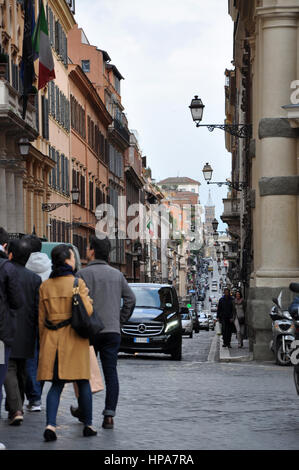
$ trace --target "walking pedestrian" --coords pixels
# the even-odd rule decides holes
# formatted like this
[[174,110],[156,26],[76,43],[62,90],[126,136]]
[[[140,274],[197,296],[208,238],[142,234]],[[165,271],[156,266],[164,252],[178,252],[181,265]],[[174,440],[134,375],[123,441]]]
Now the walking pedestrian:
[[28,240],[17,239],[10,242],[8,248],[8,255],[16,271],[20,286],[21,304],[15,311],[16,321],[16,330],[11,349],[11,352],[8,364],[8,369],[4,385],[6,393],[6,398],[5,407],[8,412],[9,425],[18,425],[22,423],[23,419],[23,406],[25,394],[26,374],[26,360],[34,357],[34,351],[36,338],[38,315],[39,289],[41,282],[40,277],[26,268],[25,267],[31,252],[31,246]]
[[234,315],[234,311],[235,307],[234,306],[233,299],[230,294],[230,290],[226,287],[224,290],[224,296],[219,300],[217,310],[217,318],[220,322],[222,326],[223,347],[231,348],[231,338],[233,329]]
[[[26,369],[27,375],[25,393],[28,401],[27,408],[29,412],[37,412],[41,411],[41,399],[44,382],[36,380],[39,352],[39,345],[38,324],[37,326],[36,339],[34,357],[26,361]],[[31,245],[31,254],[26,264],[26,268],[40,276],[42,282],[49,278],[51,271],[51,261],[46,253],[41,253],[42,243],[36,235],[32,234],[33,235],[27,235],[22,239],[28,240]]]
[[[9,237],[4,228],[0,227],[0,344],[3,356],[0,361],[0,418],[3,395],[2,393],[7,371],[9,358],[15,333],[15,329],[14,310],[18,309],[22,304],[22,300],[20,294],[20,289],[16,271],[12,264],[8,260],[5,250],[7,247]],[[0,448],[5,449],[5,445],[0,442]]]
[[244,300],[240,291],[237,291],[236,294],[234,301],[235,310],[234,323],[236,328],[237,334],[238,343],[238,347],[241,348],[243,347],[243,341],[245,334],[245,304]]
[[[82,278],[90,290],[90,295],[93,300],[94,309],[99,315],[104,325],[104,328],[99,335],[94,345],[95,349],[99,354],[102,366],[106,388],[105,405],[104,409],[102,413],[104,417],[102,427],[106,429],[112,429],[114,425],[113,418],[115,416],[119,393],[119,384],[117,370],[117,360],[121,337],[120,332],[120,324],[128,320],[132,314],[135,306],[136,299],[125,278],[121,272],[108,264],[111,245],[108,238],[100,239],[96,237],[92,237],[87,251],[88,265],[77,273],[78,277]],[[79,408],[70,407],[72,415],[80,419],[82,411],[80,405]],[[123,300],[123,304],[121,309],[121,300]]]
[[[96,431],[92,429],[92,397],[89,380],[90,376],[90,363],[89,340],[79,336],[71,326],[73,287],[74,282],[75,256],[73,251],[68,245],[60,244],[53,249],[51,255],[53,269],[49,279],[42,283],[40,290],[39,319],[40,351],[37,376],[37,380],[53,382],[47,395],[46,406],[46,428],[44,432],[44,441],[53,441],[57,439],[56,430],[56,420],[61,393],[66,382],[76,382],[79,392],[79,401],[84,417],[83,437],[96,436]],[[88,314],[91,315],[93,311],[92,302],[88,295],[88,290],[84,281],[79,279],[79,293]]]

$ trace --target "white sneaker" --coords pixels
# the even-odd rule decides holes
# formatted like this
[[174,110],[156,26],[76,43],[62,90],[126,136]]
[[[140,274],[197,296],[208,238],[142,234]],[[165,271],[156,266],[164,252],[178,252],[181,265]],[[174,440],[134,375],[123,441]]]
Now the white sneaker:
[[29,405],[28,403],[27,408],[27,410],[31,412],[37,412],[41,411],[41,405]]
[[6,450],[6,446],[2,443],[0,443],[0,450]]

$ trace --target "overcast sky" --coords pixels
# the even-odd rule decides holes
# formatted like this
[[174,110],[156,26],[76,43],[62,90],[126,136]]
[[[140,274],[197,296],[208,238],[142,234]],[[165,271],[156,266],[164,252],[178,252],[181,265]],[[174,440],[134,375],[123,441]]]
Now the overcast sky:
[[129,123],[129,128],[138,132],[140,146],[152,171],[152,177],[157,181],[172,176],[188,176],[201,182],[200,200],[202,204],[206,203],[208,196],[208,189],[212,189],[212,197],[216,206],[216,216],[220,222],[219,230],[226,228],[219,218],[223,211],[222,198],[227,196],[227,187],[209,186],[203,181],[202,168],[207,161],[214,169],[213,181],[223,181],[230,176],[231,158],[224,145],[224,132],[216,129],[212,134],[205,128],[196,128],[188,108],[194,95],[198,93],[205,105],[203,123],[224,123],[224,72],[226,68],[232,68],[231,61],[233,57],[233,23],[228,13],[227,0],[129,0],[76,0],[76,21],[83,29],[90,43],[108,52],[112,60],[125,79],[121,83],[122,100]]

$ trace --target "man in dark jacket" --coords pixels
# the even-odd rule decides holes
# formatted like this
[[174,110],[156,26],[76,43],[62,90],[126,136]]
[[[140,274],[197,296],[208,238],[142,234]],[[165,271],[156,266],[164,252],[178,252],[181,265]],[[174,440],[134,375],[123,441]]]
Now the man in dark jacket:
[[19,285],[16,271],[12,264],[8,261],[5,249],[8,243],[8,233],[2,228],[0,228],[0,244],[2,248],[0,258],[0,345],[1,349],[0,366],[0,416],[1,414],[2,394],[2,390],[7,371],[9,358],[11,351],[11,347],[14,339],[15,331],[15,319],[13,309],[18,309],[22,304]]
[[[106,388],[106,392],[105,407],[103,411],[104,418],[102,426],[107,429],[113,428],[113,419],[117,406],[119,391],[119,385],[117,371],[117,358],[121,340],[120,329],[120,324],[128,320],[132,314],[135,306],[136,299],[126,280],[121,272],[113,267],[109,266],[108,261],[111,245],[109,240],[92,237],[90,242],[90,246],[87,252],[87,257],[90,262],[86,268],[79,271],[77,275],[83,279],[89,289],[89,294],[93,301],[94,310],[98,313],[104,325],[104,329],[101,332],[95,345],[95,350],[99,353],[105,380]],[[80,419],[80,413],[78,416],[78,411],[71,407],[72,414]],[[121,309],[121,300],[123,300],[123,304]]]
[[24,267],[27,262],[31,253],[31,245],[29,241],[21,239],[22,240],[13,240],[9,243],[8,252],[9,257],[17,273],[22,301],[22,306],[15,310],[16,318],[16,331],[9,360],[7,373],[4,385],[6,393],[6,402],[5,407],[9,414],[10,424],[15,425],[21,424],[23,420],[23,407],[26,377],[26,359],[33,358],[35,346],[38,318],[39,290],[42,278]]
[[220,299],[218,303],[217,314],[217,318],[222,325],[223,347],[231,347],[230,343],[232,334],[233,327],[234,309],[234,305],[233,300],[230,294],[230,291],[227,287],[224,291],[224,296]]

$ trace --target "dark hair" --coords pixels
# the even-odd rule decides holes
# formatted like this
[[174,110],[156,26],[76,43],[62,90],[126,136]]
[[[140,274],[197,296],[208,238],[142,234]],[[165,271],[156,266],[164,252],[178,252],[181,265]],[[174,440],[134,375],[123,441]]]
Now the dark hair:
[[90,239],[90,249],[95,251],[95,258],[98,260],[103,260],[107,262],[108,262],[109,258],[109,254],[111,250],[111,245],[110,241],[107,237],[104,239],[100,239],[94,236],[93,235]]
[[31,247],[32,253],[39,252],[41,251],[42,247],[42,243],[39,238],[36,235],[32,234],[30,235],[26,235],[22,238],[23,240],[25,239],[29,241],[31,245]]
[[8,243],[9,241],[9,236],[7,231],[2,227],[0,227],[0,245],[2,245],[3,247],[3,245]]
[[14,261],[21,265],[25,266],[30,256],[31,252],[31,245],[30,241],[23,238],[21,239],[14,239],[9,242],[8,249],[8,254],[12,253],[13,261]]
[[237,295],[239,293],[241,298],[243,298],[241,291],[237,290],[235,295]]
[[66,259],[70,259],[71,255],[71,251],[73,251],[71,246],[64,244],[60,244],[53,248],[51,253],[52,267],[53,270],[60,267],[64,265]]

